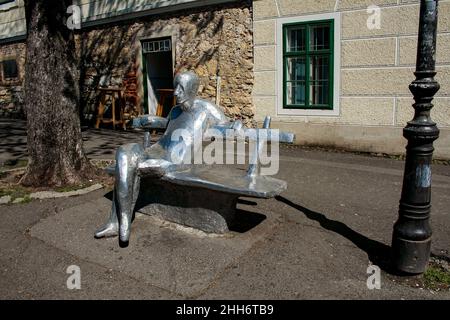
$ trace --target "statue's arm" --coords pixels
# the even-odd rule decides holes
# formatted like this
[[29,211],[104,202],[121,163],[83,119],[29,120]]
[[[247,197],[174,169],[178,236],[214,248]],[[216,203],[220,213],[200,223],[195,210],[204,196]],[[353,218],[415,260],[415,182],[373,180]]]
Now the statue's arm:
[[218,125],[223,125],[230,122],[230,119],[227,118],[224,113],[219,106],[216,105],[210,102],[205,102],[207,110],[208,108],[209,117],[209,121],[210,127]]

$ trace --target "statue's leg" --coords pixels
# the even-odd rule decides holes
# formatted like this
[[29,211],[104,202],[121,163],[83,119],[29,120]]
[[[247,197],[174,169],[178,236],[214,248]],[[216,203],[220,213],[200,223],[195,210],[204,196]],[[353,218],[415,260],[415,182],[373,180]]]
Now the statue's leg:
[[139,193],[139,187],[140,181],[137,170],[137,167],[143,156],[143,147],[139,144],[129,144],[119,148],[116,155],[116,176],[115,181],[116,209],[119,222],[119,236],[121,241],[126,243],[129,240],[132,216],[134,211],[135,204]]
[[109,237],[119,235],[122,242],[128,242],[130,230],[131,220],[139,192],[140,182],[139,176],[137,173],[137,166],[143,155],[143,149],[141,145],[137,144],[128,144],[118,148],[116,155],[115,182],[111,212],[108,222],[95,233],[95,238]]
[[135,208],[137,200],[139,195],[140,187],[140,178],[139,174],[135,174],[135,178],[133,186],[133,194],[132,207]]

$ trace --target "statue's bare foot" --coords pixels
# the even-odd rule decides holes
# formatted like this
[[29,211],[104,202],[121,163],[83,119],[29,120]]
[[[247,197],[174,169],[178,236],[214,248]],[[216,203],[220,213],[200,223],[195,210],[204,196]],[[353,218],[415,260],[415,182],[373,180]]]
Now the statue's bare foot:
[[108,223],[96,231],[95,236],[95,238],[112,237],[116,236],[118,235],[119,227],[117,222],[108,222]]

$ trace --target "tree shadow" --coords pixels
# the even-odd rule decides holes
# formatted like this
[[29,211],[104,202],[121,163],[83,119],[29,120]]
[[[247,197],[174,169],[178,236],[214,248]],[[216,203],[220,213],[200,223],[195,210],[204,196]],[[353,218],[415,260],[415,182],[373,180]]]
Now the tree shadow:
[[[143,141],[143,132],[112,130],[105,128],[95,129],[89,128],[83,132],[83,141],[86,155],[91,158],[95,157],[114,156],[115,153],[118,147],[125,144]],[[152,142],[154,142],[156,138],[152,135]]]
[[4,120],[0,119],[0,163],[7,160],[13,161],[27,157],[27,142],[26,121],[19,119],[14,119]]
[[387,245],[369,238],[355,231],[342,222],[334,220],[328,219],[324,214],[316,212],[295,203],[281,196],[277,196],[276,200],[285,204],[303,213],[308,219],[316,221],[324,228],[340,235],[351,241],[354,244],[360,249],[367,253],[369,260],[387,273],[398,276],[405,274],[400,273],[393,268],[391,262],[391,247]]

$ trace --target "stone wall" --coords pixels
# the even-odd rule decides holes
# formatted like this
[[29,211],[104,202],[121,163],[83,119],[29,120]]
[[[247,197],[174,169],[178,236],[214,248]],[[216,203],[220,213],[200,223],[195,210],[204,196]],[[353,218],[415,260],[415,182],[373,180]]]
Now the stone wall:
[[23,85],[25,70],[25,58],[26,56],[25,43],[16,43],[12,44],[0,45],[0,61],[14,58],[17,62],[19,77],[16,81],[5,81],[0,78],[0,117],[23,117],[23,100],[24,98]]
[[[257,121],[261,121],[266,114],[272,115],[273,124],[297,133],[298,143],[309,144],[330,145],[364,151],[394,153],[404,153],[405,140],[401,136],[401,128],[413,118],[412,97],[408,87],[414,77],[419,16],[419,0],[414,0],[254,0],[255,81],[253,95]],[[335,48],[340,52],[339,67],[336,73],[339,87],[334,94],[338,96],[338,101],[333,114],[321,115],[319,111],[311,110],[288,113],[283,110],[282,70],[279,64],[282,58],[282,44],[279,29],[286,21],[293,22],[314,20],[325,16],[332,17],[339,20],[336,26],[340,32],[340,38],[335,40]],[[450,158],[450,0],[440,0],[439,5],[439,14],[437,56],[437,79],[442,86],[436,97],[431,115],[441,129],[441,136],[436,145],[436,153],[439,157]],[[377,5],[380,10],[380,28],[368,28],[367,21],[374,12],[368,12],[369,5]]]
[[134,71],[137,75],[137,87],[142,103],[144,93],[143,84],[141,40],[168,36],[172,38],[174,61],[174,72],[193,70],[199,75],[201,82],[199,95],[214,102],[217,95],[217,80],[220,75],[220,103],[227,115],[251,125],[254,114],[251,95],[253,84],[253,45],[251,1],[237,1],[237,3],[186,10],[163,15],[152,16],[129,22],[116,23],[84,31],[77,36],[77,45],[80,58],[81,80],[84,110],[85,114],[94,113],[99,96],[95,91],[102,75],[110,75],[112,84],[120,84],[126,74]]

